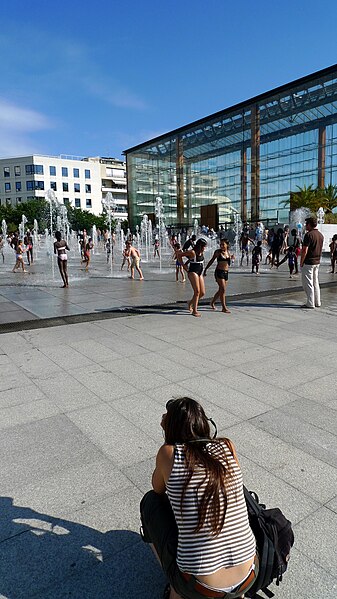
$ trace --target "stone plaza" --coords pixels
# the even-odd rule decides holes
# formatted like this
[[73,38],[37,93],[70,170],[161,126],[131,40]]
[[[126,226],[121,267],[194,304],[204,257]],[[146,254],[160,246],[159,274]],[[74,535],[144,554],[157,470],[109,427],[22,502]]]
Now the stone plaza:
[[[201,306],[202,318],[196,319],[188,314],[185,303],[191,294],[189,284],[176,284],[171,273],[146,272],[144,282],[102,277],[97,272],[72,284],[68,291],[53,285],[38,285],[22,282],[22,275],[3,275],[0,288],[0,363],[1,491],[0,598],[6,599],[160,599],[166,581],[149,549],[139,537],[139,503],[143,493],[150,488],[155,455],[163,440],[160,423],[167,399],[185,394],[198,399],[217,423],[219,434],[232,438],[237,448],[246,486],[256,491],[268,507],[280,506],[294,525],[295,542],[288,571],[281,585],[274,589],[277,599],[335,599],[337,595],[337,411],[336,335],[337,313],[336,282],[322,267],[322,309],[301,310],[304,298],[299,279],[289,281],[286,267],[278,272],[266,272],[257,278],[235,269],[229,278],[230,315],[210,311],[207,301]],[[206,279],[207,297],[215,290],[212,274]]]

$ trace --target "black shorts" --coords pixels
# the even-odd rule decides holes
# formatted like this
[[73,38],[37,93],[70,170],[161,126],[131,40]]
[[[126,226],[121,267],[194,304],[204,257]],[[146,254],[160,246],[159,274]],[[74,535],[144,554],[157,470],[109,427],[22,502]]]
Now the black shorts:
[[214,275],[216,279],[222,279],[226,281],[228,281],[228,272],[229,271],[216,268]]
[[[140,505],[140,512],[142,527],[142,537],[145,542],[153,544],[160,560],[163,570],[171,585],[180,596],[184,599],[207,599],[207,589],[205,588],[206,594],[200,593],[194,588],[196,580],[193,576],[190,580],[186,580],[181,573],[176,562],[178,538],[178,531],[174,515],[168,498],[166,494],[159,495],[153,491],[148,491],[142,499]],[[230,599],[234,599],[242,596],[242,591],[238,592],[233,591],[223,595]],[[245,591],[254,583],[253,579]]]

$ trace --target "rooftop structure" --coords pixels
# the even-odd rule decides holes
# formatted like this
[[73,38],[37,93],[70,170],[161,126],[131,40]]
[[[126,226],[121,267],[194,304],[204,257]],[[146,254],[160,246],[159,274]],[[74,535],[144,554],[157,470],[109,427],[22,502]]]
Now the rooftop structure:
[[139,222],[144,213],[154,213],[156,196],[162,197],[167,224],[191,225],[195,219],[207,218],[215,222],[203,222],[212,226],[232,221],[238,212],[242,220],[263,221],[270,224],[288,220],[289,210],[283,203],[298,186],[310,185],[323,187],[337,182],[337,64],[287,84],[138,145],[125,151],[127,161],[129,218],[132,226]]

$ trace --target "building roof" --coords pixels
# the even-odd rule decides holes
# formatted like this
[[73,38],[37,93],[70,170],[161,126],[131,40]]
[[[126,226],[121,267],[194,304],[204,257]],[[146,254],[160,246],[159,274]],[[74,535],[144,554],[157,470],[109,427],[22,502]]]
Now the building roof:
[[337,63],[331,66],[315,72],[278,87],[231,106],[227,108],[192,122],[173,130],[166,132],[161,135],[124,150],[123,154],[127,155],[127,154],[145,147],[166,137],[176,135],[186,131],[187,128],[192,128],[201,125],[210,120],[225,116],[230,113],[246,108],[254,104],[263,102],[273,96],[287,92],[292,89],[299,87],[304,86],[313,81],[320,78],[329,77],[334,74],[337,76]]

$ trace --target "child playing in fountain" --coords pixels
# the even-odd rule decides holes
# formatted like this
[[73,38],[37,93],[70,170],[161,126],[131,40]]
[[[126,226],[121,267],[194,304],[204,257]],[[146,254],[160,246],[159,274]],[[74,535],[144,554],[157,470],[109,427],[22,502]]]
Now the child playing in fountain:
[[262,247],[262,242],[263,241],[259,240],[254,248],[253,247],[252,254],[252,273],[253,275],[255,269],[256,271],[256,275],[259,275],[259,266],[260,262],[262,259],[262,250],[261,245]]
[[335,273],[335,267],[337,259],[337,235],[335,234],[332,239],[331,243],[329,245],[330,250],[331,266],[331,272],[332,274]]
[[85,244],[84,252],[83,254],[83,258],[82,263],[83,261],[86,265],[85,269],[87,273],[88,272],[91,256],[91,251],[93,248],[93,244],[91,236]]
[[140,266],[140,254],[138,250],[133,246],[132,245],[130,241],[128,241],[126,245],[128,249],[130,255],[131,263],[130,270],[131,268],[131,274],[130,278],[134,280],[134,274],[135,268],[139,274],[139,280],[144,280],[143,274],[141,269]]
[[131,264],[130,255],[130,249],[127,244],[126,244],[124,249],[122,253],[123,259],[121,267],[121,271],[122,271],[125,264],[126,262],[127,264],[127,271],[131,270],[130,269]]
[[16,254],[16,262],[12,272],[13,272],[17,271],[15,270],[21,267],[23,272],[27,272],[24,265],[23,256],[26,250],[24,248],[22,240],[18,240],[15,250]]
[[108,238],[105,244],[106,253],[107,261],[106,259],[108,265],[111,255],[111,240],[109,239]]
[[160,245],[159,240],[156,236],[154,243],[153,242],[154,250],[154,259],[156,256],[157,255],[159,259],[160,257],[159,249]]
[[176,270],[176,282],[178,282],[179,278],[179,272],[181,275],[182,282],[185,282],[186,280],[184,272],[183,263],[183,262],[179,260],[178,256],[178,252],[181,251],[181,244],[177,243],[176,243],[174,247],[174,255]]
[[296,252],[294,246],[289,246],[286,251],[284,258],[280,261],[277,267],[277,268],[287,260],[290,274],[289,278],[293,278],[292,277],[295,267],[296,259],[297,261]]

